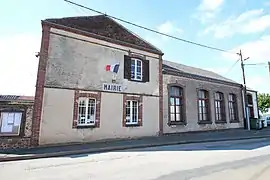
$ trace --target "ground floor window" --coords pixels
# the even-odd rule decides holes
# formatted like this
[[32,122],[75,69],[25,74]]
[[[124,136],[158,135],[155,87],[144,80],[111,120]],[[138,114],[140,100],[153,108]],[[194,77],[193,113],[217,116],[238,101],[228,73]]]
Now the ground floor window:
[[95,125],[96,109],[96,99],[92,98],[80,98],[79,100],[79,104],[78,109],[79,107],[78,114],[78,124],[76,125],[80,126]]
[[126,124],[138,124],[138,101],[127,100],[129,101],[127,101],[126,110]]
[[99,128],[100,126],[100,120],[101,100],[101,92],[89,92],[85,91],[81,92],[79,90],[75,90],[74,93],[74,100],[73,119],[72,128]]
[[10,136],[19,135],[20,133],[21,124],[22,118],[22,112],[0,112],[0,127],[1,127],[0,131],[0,135],[12,135]]
[[183,123],[185,122],[184,115],[184,105],[183,88],[176,85],[174,86],[169,86],[169,90],[168,88],[169,94],[169,124],[176,124]]
[[253,98],[251,94],[248,94],[247,97],[248,104],[249,110],[249,118],[254,118],[254,111]]
[[229,104],[228,102],[229,106],[229,115],[230,121],[236,121],[238,119],[237,116],[237,108],[238,110],[237,106],[237,102],[236,95],[234,94],[229,94]]
[[224,97],[223,93],[219,92],[216,92],[215,95],[215,113],[216,121],[226,121],[225,106]]
[[204,91],[203,89],[198,91],[198,108],[199,122],[206,121],[210,121],[210,116],[209,99],[209,92],[205,90]]
[[125,95],[124,93],[123,98],[123,126],[142,126],[142,111],[143,105],[142,101],[143,97],[141,96]]

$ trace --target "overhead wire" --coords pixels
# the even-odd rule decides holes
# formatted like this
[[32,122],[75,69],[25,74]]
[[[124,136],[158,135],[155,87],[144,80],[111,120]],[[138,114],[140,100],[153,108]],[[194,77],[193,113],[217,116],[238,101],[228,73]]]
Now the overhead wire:
[[228,74],[235,66],[240,60],[240,59],[239,57],[237,61],[236,59],[236,62],[230,67],[228,71],[224,74],[225,76],[228,75]]
[[170,35],[154,30],[140,25],[134,23],[114,16],[109,15],[100,11],[94,9],[68,0],[63,0],[66,2],[86,9],[94,12],[100,14],[107,16],[111,18],[134,26],[151,32],[165,36],[187,43],[195,45],[206,48],[222,52],[234,54],[238,54],[235,52],[228,51],[220,48],[219,48],[206,45],[198,43],[188,40],[187,40]]

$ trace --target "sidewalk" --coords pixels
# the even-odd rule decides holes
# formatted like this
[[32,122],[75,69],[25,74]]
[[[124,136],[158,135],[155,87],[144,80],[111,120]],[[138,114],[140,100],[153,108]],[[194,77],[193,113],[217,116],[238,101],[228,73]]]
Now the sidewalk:
[[115,140],[94,142],[90,143],[80,144],[75,144],[60,146],[45,147],[41,147],[29,149],[5,150],[0,150],[0,162],[31,159],[51,157],[55,157],[87,153],[96,153],[120,150],[149,147],[168,145],[172,145],[192,143],[214,142],[218,141],[241,140],[245,139],[266,138],[270,138],[270,128],[266,129],[248,131],[243,129],[234,129],[217,131],[207,132],[193,132],[174,134],[166,135],[158,137],[146,137],[135,139]]

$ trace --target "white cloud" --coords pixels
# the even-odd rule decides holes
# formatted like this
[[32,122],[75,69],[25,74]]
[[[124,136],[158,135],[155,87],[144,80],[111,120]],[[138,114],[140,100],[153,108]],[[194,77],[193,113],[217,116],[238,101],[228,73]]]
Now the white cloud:
[[[178,36],[182,34],[183,32],[183,30],[175,25],[176,24],[170,21],[166,21],[165,23],[161,24],[158,26],[156,28],[158,32],[174,36]],[[154,35],[150,35],[145,37],[146,41],[147,41],[158,47],[161,47],[169,38],[169,37],[161,35],[156,34]]]
[[202,11],[214,11],[218,8],[223,4],[224,0],[202,0],[201,4],[199,5],[198,9]]
[[1,86],[0,90],[0,94],[7,94],[30,95],[34,95],[35,91],[35,87],[37,71],[38,60],[35,56],[35,52],[38,52],[40,48],[40,39],[41,39],[39,35],[25,34],[19,34],[11,36],[0,37],[0,52],[1,56],[0,77]]
[[[248,42],[241,45],[232,49],[231,51],[234,52],[239,52],[240,48],[241,49],[244,57],[250,57],[249,61],[252,62],[256,63],[263,62],[267,63],[267,61],[270,61],[270,53],[269,49],[270,45],[270,35],[268,35],[260,38],[259,40],[255,41]],[[226,53],[222,53],[222,55],[226,58],[230,60],[235,60],[239,57],[236,55]]]
[[209,22],[209,21],[213,20],[216,16],[218,12],[220,12],[222,6],[224,2],[224,0],[202,0],[200,4],[197,9],[198,10],[194,17],[201,21],[203,23]]
[[223,22],[216,24],[212,25],[205,30],[203,34],[213,33],[215,38],[223,38],[232,36],[237,33],[245,34],[261,32],[269,28],[270,28],[270,14],[265,14],[263,10],[264,9],[258,9],[254,10],[251,10],[243,13],[236,17],[231,17],[226,20]]
[[183,31],[183,30],[175,26],[174,23],[170,22],[172,21],[168,21],[158,26],[157,29],[160,33],[168,34],[173,35],[171,34],[180,33],[180,35]]
[[[232,49],[231,51],[237,52],[241,49],[242,50],[243,58],[251,57],[244,63],[247,64],[258,64],[249,66],[248,65],[245,67],[246,75],[247,86],[254,89],[259,91],[260,92],[266,92],[270,93],[270,81],[268,69],[268,61],[270,61],[270,53],[269,49],[270,45],[270,35],[266,36],[262,36],[259,40],[246,43]],[[226,60],[231,60],[233,64],[239,57],[240,56],[231,54],[223,53],[222,53],[222,56],[226,58]],[[239,64],[235,66],[238,67],[237,76],[234,75],[233,79],[242,77],[240,66]],[[242,79],[239,79],[238,82],[242,83]]]
[[258,90],[260,94],[261,93],[270,93],[270,83],[269,76],[252,76],[247,78],[247,87],[249,87],[255,90]]

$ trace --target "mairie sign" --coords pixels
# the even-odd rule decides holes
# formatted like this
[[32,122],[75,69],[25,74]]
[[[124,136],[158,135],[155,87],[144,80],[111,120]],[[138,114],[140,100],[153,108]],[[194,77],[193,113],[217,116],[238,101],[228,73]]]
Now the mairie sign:
[[118,92],[122,92],[123,88],[122,89],[122,85],[113,83],[103,83],[103,91]]

